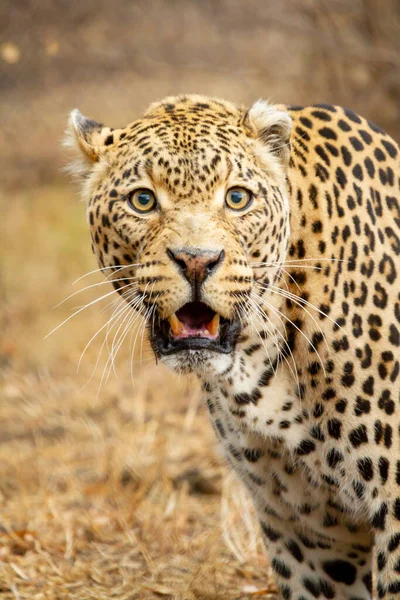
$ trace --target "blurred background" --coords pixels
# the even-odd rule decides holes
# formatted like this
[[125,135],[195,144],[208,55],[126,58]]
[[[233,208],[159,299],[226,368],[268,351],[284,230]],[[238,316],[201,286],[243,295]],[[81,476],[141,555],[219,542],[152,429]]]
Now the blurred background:
[[[45,340],[45,336],[77,310],[111,290],[95,272],[73,285],[74,280],[97,268],[90,251],[84,211],[76,185],[68,182],[62,168],[68,160],[60,144],[69,111],[76,107],[89,116],[114,127],[127,124],[142,113],[150,102],[175,93],[202,93],[248,104],[261,96],[277,103],[297,104],[327,102],[346,105],[382,126],[394,137],[400,139],[400,0],[83,0],[76,2],[61,0],[1,0],[0,5],[0,159],[1,163],[0,194],[1,221],[0,270],[0,592],[1,598],[108,598],[112,588],[114,598],[164,598],[199,599],[273,597],[274,588],[251,508],[241,487],[229,476],[210,429],[195,381],[179,379],[155,365],[150,353],[138,343],[132,357],[130,335],[122,344],[113,369],[103,342],[114,295],[83,309]],[[120,332],[110,329],[108,343],[122,341]],[[55,305],[79,289],[79,293],[52,311]],[[81,355],[94,335],[92,341],[76,371]]]
[[3,176],[8,181],[21,185],[62,179],[58,169],[63,163],[59,140],[69,111],[76,106],[85,114],[114,126],[125,125],[141,113],[149,103],[166,95],[187,92],[222,96],[235,101],[247,103],[262,96],[274,101],[298,104],[327,101],[348,106],[374,120],[395,136],[399,134],[400,60],[399,0],[193,0],[84,0],[77,2],[46,0],[37,3],[21,0],[3,0],[0,4],[1,42],[1,89],[2,137],[0,146]]

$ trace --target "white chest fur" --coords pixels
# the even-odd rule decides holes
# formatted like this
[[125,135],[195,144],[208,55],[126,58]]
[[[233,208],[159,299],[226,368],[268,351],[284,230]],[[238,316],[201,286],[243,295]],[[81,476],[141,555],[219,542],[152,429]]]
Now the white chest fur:
[[342,541],[350,541],[354,523],[359,522],[360,511],[356,510],[351,498],[346,496],[345,486],[342,491],[330,488],[324,481],[322,468],[324,451],[323,445],[315,444],[315,449],[308,455],[309,444],[314,445],[314,441],[310,435],[313,425],[313,416],[309,415],[290,370],[285,363],[281,361],[273,370],[268,361],[259,365],[250,360],[243,361],[238,357],[233,368],[227,373],[214,380],[203,385],[213,426],[228,459],[249,490],[261,518],[267,513],[277,515],[294,523],[298,521],[316,535],[326,535],[326,521],[348,524],[341,531]]

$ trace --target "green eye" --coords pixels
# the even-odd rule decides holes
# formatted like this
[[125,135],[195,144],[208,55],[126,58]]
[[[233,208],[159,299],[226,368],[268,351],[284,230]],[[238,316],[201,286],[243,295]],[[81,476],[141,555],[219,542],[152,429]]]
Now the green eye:
[[252,194],[247,190],[243,188],[237,187],[229,189],[226,195],[225,200],[227,207],[233,210],[237,211],[241,211],[248,207],[252,200]]
[[150,212],[155,208],[156,204],[156,199],[155,195],[151,190],[145,189],[140,189],[134,191],[129,194],[128,199],[128,203],[136,212],[144,214]]

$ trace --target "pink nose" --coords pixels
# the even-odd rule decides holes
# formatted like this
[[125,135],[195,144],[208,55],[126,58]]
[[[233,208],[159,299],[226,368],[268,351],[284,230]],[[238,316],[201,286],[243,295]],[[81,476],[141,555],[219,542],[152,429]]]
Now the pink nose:
[[172,261],[176,264],[183,275],[191,284],[195,284],[203,283],[208,276],[213,273],[222,262],[225,254],[224,250],[220,251],[186,247],[177,249],[168,249],[167,252]]

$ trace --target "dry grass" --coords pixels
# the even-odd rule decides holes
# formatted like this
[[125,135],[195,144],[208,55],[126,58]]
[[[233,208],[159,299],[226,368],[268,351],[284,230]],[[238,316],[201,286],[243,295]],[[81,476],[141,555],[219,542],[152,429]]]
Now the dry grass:
[[[75,374],[78,358],[87,340],[106,319],[97,306],[78,315],[44,342],[43,337],[80,303],[75,297],[54,312],[51,307],[74,290],[70,281],[96,267],[90,253],[82,206],[77,203],[69,189],[44,188],[0,198],[0,207],[7,216],[0,259],[0,287],[3,303],[0,351],[1,370],[0,437],[0,597],[6,599],[120,599],[175,598],[183,600],[251,598],[271,598],[274,590],[251,508],[240,485],[229,477],[201,402],[196,382],[177,378],[152,363],[148,352],[141,367],[136,360],[132,383],[129,366],[129,343],[125,346],[118,361],[119,379],[115,375],[97,392],[103,368],[99,367],[90,384],[86,385],[101,344],[96,340],[84,360],[81,373]],[[92,275],[88,282],[101,281]]]

